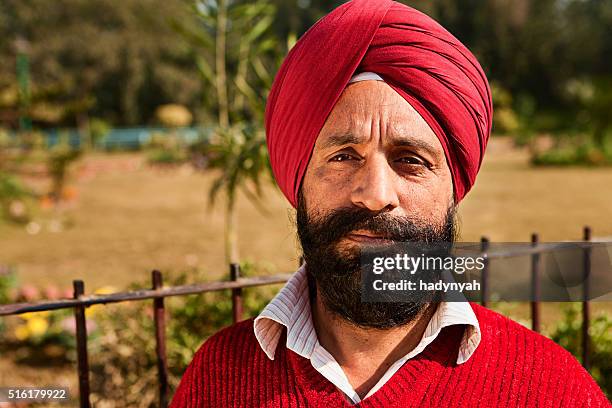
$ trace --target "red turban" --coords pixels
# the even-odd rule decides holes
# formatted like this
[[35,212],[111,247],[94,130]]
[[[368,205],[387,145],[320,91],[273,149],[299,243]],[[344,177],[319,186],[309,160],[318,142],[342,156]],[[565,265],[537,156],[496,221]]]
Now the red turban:
[[274,176],[281,190],[295,208],[297,204],[297,194],[318,135],[338,99],[354,73],[365,71],[377,73],[420,114],[440,140],[452,175],[455,201],[459,202],[471,188],[480,167],[491,129],[492,105],[489,86],[485,74],[473,54],[456,38],[430,17],[405,5],[389,0],[354,0],[342,5],[320,20],[305,33],[288,54],[276,76],[267,102],[265,119],[267,143]]

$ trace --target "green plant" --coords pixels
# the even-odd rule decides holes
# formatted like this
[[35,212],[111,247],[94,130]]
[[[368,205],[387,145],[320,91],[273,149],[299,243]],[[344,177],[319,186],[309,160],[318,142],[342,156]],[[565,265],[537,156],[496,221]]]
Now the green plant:
[[[0,265],[0,305],[10,303],[14,297],[11,294],[12,290],[16,287],[16,275],[13,269],[9,267]],[[6,324],[4,319],[0,319],[0,335],[2,335],[6,328]]]
[[38,131],[22,131],[17,134],[17,142],[20,146],[25,152],[30,152],[33,150],[43,150],[46,146],[46,141],[45,136],[42,132]]
[[[157,405],[157,378],[153,310],[150,302],[136,302],[124,304],[107,306],[95,315],[99,335],[90,345],[91,355],[90,365],[92,373],[92,402],[97,405],[105,405],[121,407],[153,407]],[[206,339],[222,328],[232,324],[232,308],[230,291],[222,291],[166,299],[166,339],[170,390],[175,389],[186,367],[192,359],[194,353]],[[260,288],[243,289],[244,317],[256,316],[273,296],[275,288],[269,286]],[[170,286],[183,285],[194,281],[194,274],[181,273],[165,283]],[[242,263],[241,272],[244,277],[254,274],[257,268],[253,263]],[[141,288],[140,284],[134,285],[134,289]]]
[[225,195],[225,219],[226,223],[225,234],[226,263],[236,262],[239,258],[237,247],[237,217],[235,209],[237,191],[242,191],[257,206],[262,193],[262,179],[265,174],[270,174],[270,168],[263,130],[241,124],[228,128],[219,128],[206,146],[206,151],[205,155],[208,159],[208,168],[217,169],[221,172],[219,177],[215,180],[209,192],[209,204],[211,208],[215,203],[219,192],[223,191]]
[[500,134],[515,134],[520,128],[519,118],[513,108],[513,101],[511,93],[496,82],[492,82],[491,87],[492,99],[494,103],[494,114],[493,128],[494,132]]
[[[207,1],[193,0],[193,10],[201,29],[194,29],[187,25],[176,24],[176,28],[199,50],[195,61],[200,72],[203,88],[215,90],[209,93],[203,103],[216,117],[217,125],[212,139],[200,156],[208,159],[208,167],[221,170],[222,174],[216,181],[210,191],[209,203],[213,204],[219,190],[225,193],[225,215],[226,219],[225,240],[226,262],[236,262],[239,258],[237,244],[237,217],[235,213],[236,194],[239,189],[245,192],[248,198],[255,202],[261,197],[260,174],[268,168],[263,128],[266,94],[273,80],[273,73],[290,43],[283,44],[273,32],[273,23],[277,14],[276,6],[264,0],[243,3],[224,0]],[[249,183],[256,188],[250,190]]]
[[586,78],[574,78],[568,81],[565,85],[565,90],[566,96],[576,107],[577,126],[582,130],[589,132],[590,139],[598,150],[604,150],[607,143],[612,132],[612,116],[610,112],[612,104],[612,79],[608,76],[595,77]]
[[4,304],[8,303],[12,300],[11,291],[16,287],[17,281],[16,274],[13,268],[9,266],[4,266],[0,265],[0,304]]
[[185,162],[187,160],[187,156],[185,151],[178,149],[174,149],[168,150],[156,148],[147,152],[147,162],[150,164],[177,164]]
[[96,317],[96,322],[100,330],[100,336],[88,345],[91,352],[90,364],[92,393],[91,400],[94,405],[125,407],[137,406],[142,407],[155,407],[157,385],[155,351],[155,341],[152,317],[151,306],[142,302],[124,304],[107,306]]
[[65,185],[70,164],[80,157],[81,153],[81,149],[73,148],[63,136],[59,143],[49,149],[47,161],[48,170],[52,180],[52,187],[51,196],[55,201],[59,201],[62,196],[62,192]]
[[588,166],[593,166],[612,165],[612,150],[606,146],[603,149],[589,141],[585,141],[575,137],[574,140],[562,141],[557,143],[557,146],[543,152],[532,152],[531,164],[538,166],[571,166],[575,165]]
[[12,144],[12,138],[8,131],[4,128],[0,127],[0,152],[1,154],[2,150],[7,148],[11,146]]
[[29,218],[26,204],[26,201],[32,194],[16,177],[4,172],[0,171],[0,216],[8,220],[16,222],[27,222]]
[[176,164],[186,162],[188,159],[188,148],[174,131],[170,131],[166,132],[153,132],[145,146],[147,162],[151,164]]
[[[607,313],[601,313],[591,320],[589,330],[591,348],[590,361],[591,367],[590,372],[591,374],[609,398],[612,397],[612,319]],[[561,321],[551,334],[550,338],[572,353],[577,359],[582,360],[582,320],[580,314],[581,310],[579,304],[570,304],[564,311],[563,317]]]
[[[4,331],[3,335],[0,339],[0,351],[3,355],[8,356],[17,364],[36,366],[56,366],[74,363],[76,359],[75,325],[72,310],[64,308],[64,310],[32,312],[3,319]],[[97,333],[93,321],[89,320],[87,322],[89,339],[95,339]]]
[[[154,321],[151,301],[140,301],[118,304],[90,306],[86,310],[92,401],[96,406],[139,407],[157,407],[157,379]],[[166,340],[170,390],[175,388],[194,353],[206,339],[222,328],[232,324],[232,307],[230,290],[195,295],[166,298]],[[17,363],[31,366],[73,364],[76,358],[74,317],[71,308],[57,311],[28,313],[10,318],[0,339],[0,353],[14,359]],[[244,318],[256,316],[273,296],[277,288],[273,286],[243,289]],[[179,273],[165,282],[170,286],[182,285],[197,281],[206,281],[205,274]],[[14,275],[2,274],[0,278],[0,296],[13,301],[9,294],[14,285]],[[241,267],[241,276],[248,277],[260,273],[263,268],[251,262],[242,262]],[[116,292],[111,286],[97,289],[94,294],[106,294]],[[134,283],[130,289],[137,290],[148,284]]]
[[89,122],[89,139],[90,147],[94,147],[98,146],[111,130],[111,126],[108,122],[103,119],[99,118],[92,118]]

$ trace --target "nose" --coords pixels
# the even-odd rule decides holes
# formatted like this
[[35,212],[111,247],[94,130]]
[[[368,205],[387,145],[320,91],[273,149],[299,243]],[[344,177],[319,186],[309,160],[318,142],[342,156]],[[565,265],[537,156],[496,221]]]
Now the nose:
[[395,179],[395,173],[391,167],[383,154],[377,154],[367,159],[360,170],[355,174],[354,187],[351,193],[351,199],[354,205],[368,209],[373,212],[390,211],[399,206],[399,199],[396,188]]

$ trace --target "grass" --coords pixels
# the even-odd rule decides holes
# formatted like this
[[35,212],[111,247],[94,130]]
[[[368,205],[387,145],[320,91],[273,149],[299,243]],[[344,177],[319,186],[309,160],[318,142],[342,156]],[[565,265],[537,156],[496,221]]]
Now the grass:
[[528,241],[532,232],[539,232],[542,240],[547,241],[581,239],[583,225],[590,225],[596,237],[612,237],[612,188],[612,168],[608,167],[567,167],[535,168],[529,165],[529,156],[527,151],[513,149],[510,140],[493,138],[491,142],[475,186],[461,205],[460,213],[463,229],[462,238],[467,241],[477,240],[483,234],[495,241]]
[[[73,227],[58,233],[43,227],[40,233],[30,236],[22,226],[4,226],[0,231],[0,263],[17,264],[20,281],[43,285],[51,283],[69,285],[72,279],[83,278],[90,290],[110,284],[118,288],[124,288],[132,282],[147,280],[151,269],[157,268],[163,271],[177,271],[196,267],[205,270],[212,277],[219,277],[227,272],[223,254],[223,214],[221,205],[209,212],[206,205],[207,190],[214,175],[195,173],[187,166],[178,168],[149,168],[140,156],[131,154],[87,157],[75,172],[87,174],[72,184],[78,189],[79,196],[75,207],[63,213]],[[241,225],[241,251],[244,257],[265,264],[268,260],[274,269],[286,271],[296,265],[297,257],[284,203],[271,186],[268,198],[270,217],[263,216],[244,199],[238,201]],[[42,214],[38,221],[45,227],[54,214]],[[90,169],[104,169],[90,176]],[[245,220],[258,220],[248,224]]]

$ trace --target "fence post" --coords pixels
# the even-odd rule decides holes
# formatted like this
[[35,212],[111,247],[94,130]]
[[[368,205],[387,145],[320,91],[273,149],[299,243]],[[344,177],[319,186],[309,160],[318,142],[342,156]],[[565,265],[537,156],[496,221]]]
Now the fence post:
[[[584,284],[583,291],[582,314],[582,318],[583,322],[582,327],[582,332],[583,352],[582,359],[584,368],[588,371],[590,368],[590,338],[589,334],[590,318],[590,305],[588,300],[590,293],[590,279],[591,259],[590,257],[591,253],[590,248],[585,248],[584,255]],[[587,242],[591,241],[591,229],[588,225],[583,228],[583,240]]]
[[[481,305],[487,308],[488,299],[489,295],[488,294],[488,270],[489,260],[487,255],[484,260],[484,267],[482,271],[482,277],[481,281],[482,285],[481,296]],[[489,239],[483,236],[481,239],[481,252],[486,256],[486,252],[489,248]]]
[[[85,306],[79,305],[74,308],[76,328],[77,352],[77,363],[79,386],[79,399],[81,408],[90,408],[90,403],[89,365],[88,363],[87,340],[87,332],[85,314]],[[73,280],[73,298],[77,299],[84,294],[84,284],[82,280]]]
[[[154,298],[154,317],[156,344],[157,361],[159,388],[159,406],[163,408],[167,407],[168,403],[168,375],[167,366],[166,343],[165,307],[163,297]],[[152,283],[154,291],[162,288],[162,276],[161,272],[157,270],[152,270]]]
[[[243,311],[242,292],[242,288],[233,288],[232,291],[232,304],[233,318],[233,322],[236,323],[242,319]],[[235,263],[230,263],[230,279],[233,281],[237,281],[240,277],[240,268],[239,264]]]
[[[540,252],[532,254],[531,259],[532,288],[531,314],[532,326],[532,330],[539,332],[540,330],[540,302],[539,304],[540,292],[539,267],[540,261]],[[539,237],[537,233],[533,233],[531,236],[531,241],[532,247],[536,247],[539,242]]]

